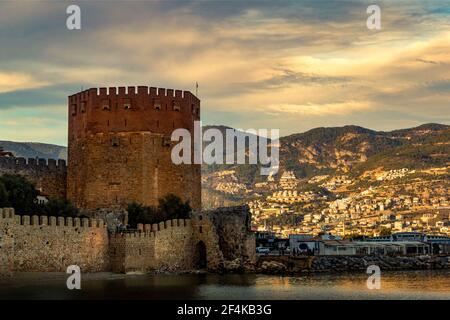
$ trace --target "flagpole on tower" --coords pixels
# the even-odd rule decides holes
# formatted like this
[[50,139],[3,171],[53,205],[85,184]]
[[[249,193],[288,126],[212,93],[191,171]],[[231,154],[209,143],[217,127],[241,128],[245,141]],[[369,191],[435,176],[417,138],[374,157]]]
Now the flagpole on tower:
[[198,89],[199,85],[198,87],[198,82],[196,82],[196,97],[198,97]]

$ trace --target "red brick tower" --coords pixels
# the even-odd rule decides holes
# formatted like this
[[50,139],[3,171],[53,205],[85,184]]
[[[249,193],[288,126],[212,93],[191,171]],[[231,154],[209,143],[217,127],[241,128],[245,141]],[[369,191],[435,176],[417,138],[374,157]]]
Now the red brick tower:
[[124,209],[128,203],[135,202],[147,205],[156,205],[159,198],[168,193],[175,193],[184,200],[189,200],[193,209],[201,209],[201,180],[200,165],[174,165],[171,160],[171,134],[174,129],[181,128],[189,129],[193,138],[194,122],[200,118],[200,100],[190,92],[186,91],[140,86],[129,87],[90,89],[69,96],[68,164],[67,189],[68,198],[78,207],[85,210],[106,209]]

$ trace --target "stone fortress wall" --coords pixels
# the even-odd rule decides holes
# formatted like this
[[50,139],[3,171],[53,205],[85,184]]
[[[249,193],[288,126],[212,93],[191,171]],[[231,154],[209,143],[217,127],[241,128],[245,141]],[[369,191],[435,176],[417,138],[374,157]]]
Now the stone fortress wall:
[[31,158],[27,159],[19,157],[0,157],[0,176],[6,174],[16,174],[24,176],[28,180],[36,184],[36,188],[46,195],[52,198],[66,199],[67,182],[67,169],[65,160],[43,159],[37,159]]
[[255,263],[255,239],[250,230],[248,207],[223,208],[201,213],[201,165],[190,164],[174,165],[171,159],[172,142],[171,135],[174,129],[184,129],[189,131],[193,138],[195,121],[200,120],[200,100],[188,91],[140,86],[130,87],[88,89],[68,97],[68,164],[67,169],[64,161],[38,160],[7,157],[0,157],[0,174],[9,173],[19,174],[36,183],[43,193],[53,197],[68,198],[82,212],[94,217],[106,218],[111,214],[123,211],[129,203],[134,202],[146,205],[158,205],[158,199],[172,192],[189,203],[195,212],[190,219],[179,219],[167,221],[154,225],[140,225],[138,231],[119,233],[109,232],[103,220],[38,216],[19,216],[10,208],[0,209],[0,274],[10,274],[16,271],[65,271],[69,265],[78,265],[83,272],[114,271],[118,272],[164,270],[171,271],[199,269],[221,270],[231,260],[234,266],[243,262]]
[[249,214],[248,207],[244,205],[245,206],[228,207],[218,208],[213,210],[205,211],[203,214],[208,217],[209,224],[214,227],[214,234],[216,234],[218,238],[217,240],[221,251],[226,261],[231,261],[237,259],[241,259],[246,260],[252,263],[256,263],[256,258],[255,254],[256,250],[256,241],[254,233],[249,232],[251,229],[251,215]]
[[174,165],[171,159],[171,148],[174,144],[171,140],[172,131],[179,128],[188,130],[193,135],[195,121],[200,119],[200,100],[188,91],[140,86],[139,87],[99,88],[88,89],[68,97],[69,122],[68,137],[68,150],[69,168],[67,180],[68,197],[78,208],[90,211],[103,208],[123,210],[132,201],[147,205],[157,205],[158,199],[170,192],[176,194],[185,201],[189,201],[192,208],[201,210],[201,178],[200,165]]
[[109,269],[109,259],[108,255],[109,241],[106,227],[101,220],[82,218],[73,218],[38,216],[23,216],[15,215],[13,208],[2,208],[0,212],[0,227],[3,235],[8,234],[13,240],[13,246],[8,246],[8,250],[1,250],[1,256],[13,256],[13,263],[8,267],[14,271],[65,271],[69,265],[75,264],[87,272],[97,272]]
[[5,209],[0,209],[0,276],[11,276],[14,269],[14,228],[15,224],[14,215],[14,210],[7,208]]
[[219,255],[218,247],[214,245],[214,239],[210,234],[206,234],[201,237],[197,234],[191,219],[175,219],[159,223],[159,224],[140,226],[140,232],[119,234],[119,233],[113,234],[111,238],[111,253],[112,271],[117,272],[144,271],[158,270],[165,271],[190,270],[199,268],[200,258],[196,251],[198,243],[206,238],[207,244],[216,250],[208,250],[205,244],[205,252],[207,259],[207,264],[210,269],[214,269],[220,267],[222,255]]
[[[110,233],[101,219],[25,216],[15,215],[12,208],[0,209],[0,275],[7,275],[16,272],[44,272],[55,271],[64,272],[69,265],[78,265],[83,272],[94,272],[107,271],[120,272],[141,271],[145,272],[157,270],[170,271],[190,270],[204,268],[211,270],[222,269],[230,250],[236,250],[232,257],[242,256],[249,262],[255,262],[254,243],[254,235],[242,226],[247,218],[241,214],[248,211],[248,207],[236,207],[234,213],[231,208],[217,210],[214,220],[209,217],[212,212],[195,213],[191,219],[175,219],[151,225],[138,225],[138,231],[131,233]],[[221,229],[216,226],[220,212],[230,214],[236,213],[235,225],[227,230],[233,233],[221,234]],[[245,241],[236,248],[236,238]]]

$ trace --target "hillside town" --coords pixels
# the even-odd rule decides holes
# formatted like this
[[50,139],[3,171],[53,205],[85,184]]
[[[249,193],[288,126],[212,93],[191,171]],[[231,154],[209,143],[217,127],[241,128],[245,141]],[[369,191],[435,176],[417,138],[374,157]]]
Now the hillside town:
[[244,191],[252,214],[252,226],[255,231],[270,232],[281,238],[287,238],[291,235],[309,235],[314,236],[329,234],[345,238],[383,236],[398,232],[421,232],[432,235],[450,235],[450,206],[448,174],[449,166],[419,171],[406,168],[365,173],[364,177],[351,177],[347,175],[320,175],[305,179],[298,179],[293,171],[284,171],[277,182],[271,176],[265,181],[256,183],[252,186],[237,183],[233,170],[228,170],[225,174],[215,173],[215,191],[238,195]]

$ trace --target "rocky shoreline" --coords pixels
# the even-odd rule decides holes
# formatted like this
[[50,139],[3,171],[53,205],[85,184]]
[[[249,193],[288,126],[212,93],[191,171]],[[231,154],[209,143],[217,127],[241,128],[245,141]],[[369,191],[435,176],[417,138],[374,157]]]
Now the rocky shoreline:
[[[292,275],[304,274],[325,273],[365,272],[370,265],[376,265],[383,271],[431,270],[437,270],[450,269],[450,256],[437,256],[424,255],[420,256],[313,256],[309,257],[269,256],[260,257],[256,263],[246,260],[237,259],[230,261],[225,261],[221,267],[217,269],[189,270],[182,270],[166,267],[148,272],[143,271],[127,272],[127,274],[151,274],[158,275],[191,274],[259,274],[287,276]],[[7,274],[3,274],[4,278],[14,278],[14,273]]]
[[373,265],[379,266],[381,270],[424,270],[445,269],[450,268],[450,257],[432,256],[425,255],[421,256],[371,256],[355,257],[351,256],[345,257],[318,257],[313,260],[311,271],[327,271],[331,270],[336,271],[353,271],[366,270],[368,266]]
[[377,265],[382,270],[388,271],[401,270],[429,270],[450,269],[450,256],[438,256],[423,255],[419,256],[318,256],[298,258],[299,257],[288,257],[268,256],[258,260],[255,264],[237,259],[233,261],[225,262],[222,270],[218,270],[219,273],[248,273],[280,275],[288,274],[309,273],[332,273],[341,272],[364,271],[371,265]]

